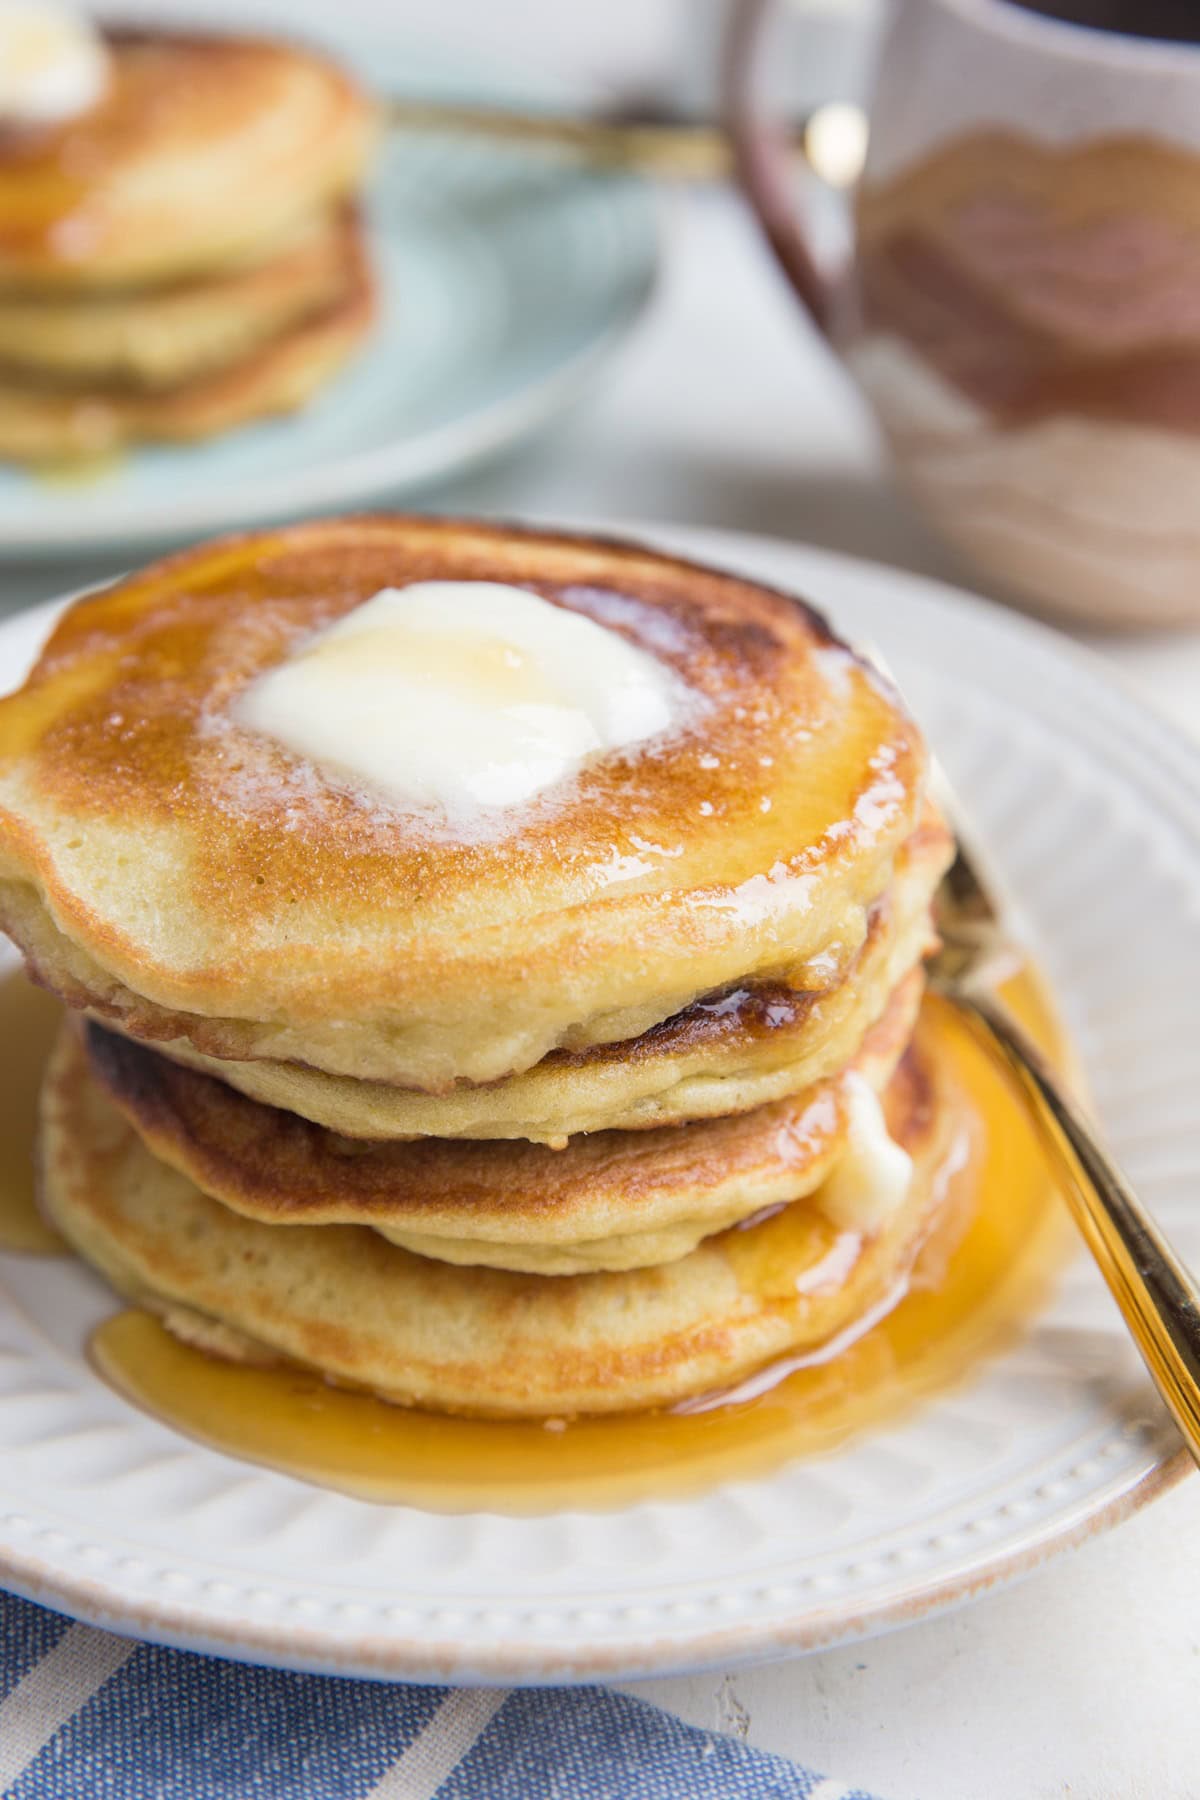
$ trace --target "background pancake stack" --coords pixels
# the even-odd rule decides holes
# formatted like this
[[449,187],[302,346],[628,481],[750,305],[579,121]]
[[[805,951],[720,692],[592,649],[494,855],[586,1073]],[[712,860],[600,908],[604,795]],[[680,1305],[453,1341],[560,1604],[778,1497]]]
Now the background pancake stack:
[[371,107],[346,76],[317,54],[252,39],[115,32],[106,39],[108,76],[99,100],[60,124],[7,129],[0,140],[0,455],[23,462],[59,462],[105,454],[137,440],[194,440],[304,403],[363,340],[372,316],[372,286],[355,205],[372,137]]
[[[51,1065],[43,1102],[42,1187],[49,1216],[89,1260],[183,1335],[225,1355],[293,1360],[401,1402],[493,1416],[558,1416],[682,1402],[863,1323],[896,1292],[943,1199],[945,1158],[962,1121],[917,1025],[931,900],[951,843],[924,795],[925,749],[893,693],[799,604],[750,583],[627,547],[441,522],[385,519],[317,523],[190,552],[77,605],[62,621],[25,689],[0,705],[0,916],[39,978],[78,1011]],[[238,725],[235,704],[250,683],[382,588],[434,578],[508,582],[613,629],[669,667],[682,708],[664,736],[593,762],[516,813],[473,826],[389,805]]]

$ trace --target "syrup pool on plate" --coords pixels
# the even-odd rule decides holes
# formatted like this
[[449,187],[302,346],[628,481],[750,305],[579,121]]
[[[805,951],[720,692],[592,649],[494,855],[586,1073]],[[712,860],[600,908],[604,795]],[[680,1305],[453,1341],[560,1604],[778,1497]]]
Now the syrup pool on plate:
[[[945,1168],[946,1200],[894,1306],[851,1341],[841,1340],[799,1364],[782,1365],[729,1392],[672,1411],[544,1423],[469,1421],[394,1406],[297,1369],[248,1367],[221,1361],[176,1341],[150,1313],[117,1311],[94,1334],[90,1351],[99,1373],[132,1402],[216,1450],[364,1498],[447,1511],[488,1510],[516,1513],[611,1507],[678,1496],[772,1470],[791,1458],[824,1452],[919,1405],[923,1398],[961,1381],[973,1363],[1013,1342],[1038,1308],[1072,1238],[1031,1125],[1005,1083],[943,1002],[929,998],[919,1028],[926,1053],[945,1059],[967,1102],[973,1125]],[[1048,1051],[1061,1058],[1065,1050],[1043,988],[1026,972],[1006,984],[1006,998]],[[769,1235],[788,1228],[787,1210],[753,1229],[769,1264]]]

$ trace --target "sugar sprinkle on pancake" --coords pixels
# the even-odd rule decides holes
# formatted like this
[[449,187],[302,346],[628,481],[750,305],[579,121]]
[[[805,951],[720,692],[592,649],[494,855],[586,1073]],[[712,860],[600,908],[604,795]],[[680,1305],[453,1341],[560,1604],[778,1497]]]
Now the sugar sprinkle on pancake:
[[924,742],[890,685],[801,602],[750,581],[616,541],[383,514],[249,533],[176,555],[66,610],[24,687],[0,702],[0,916],[36,978],[73,1008],[42,1086],[39,1182],[47,1216],[87,1260],[193,1346],[226,1358],[301,1367],[399,1404],[511,1420],[629,1412],[690,1401],[862,1331],[899,1296],[969,1144],[969,1114],[922,1009],[934,892],[954,846],[928,791]]
[[[186,1040],[210,1056],[304,1062],[329,1072],[439,1092],[529,1068],[550,1052],[633,1038],[707,993],[782,970],[793,980],[858,946],[924,805],[925,746],[894,694],[805,607],[762,586],[635,547],[446,521],[381,517],[317,523],[226,540],[170,559],[77,605],[62,619],[25,688],[0,704],[0,917],[49,986],[136,1036]],[[510,581],[600,622],[661,659],[704,705],[668,739],[600,759],[496,828],[470,837],[345,786],[234,722],[230,709],[243,688],[301,641],[387,587],[429,578]]]

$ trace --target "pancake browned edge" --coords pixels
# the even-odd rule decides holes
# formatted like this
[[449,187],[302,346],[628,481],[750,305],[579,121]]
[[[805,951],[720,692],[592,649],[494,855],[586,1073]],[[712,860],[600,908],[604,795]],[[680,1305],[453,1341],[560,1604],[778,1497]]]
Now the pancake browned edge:
[[322,314],[345,297],[362,257],[355,208],[348,202],[308,219],[266,259],[147,289],[91,292],[60,296],[0,295],[0,377],[59,387],[66,391],[163,392],[235,363],[301,321]]
[[603,1132],[576,1138],[561,1152],[531,1143],[446,1140],[380,1144],[358,1143],[246,1098],[220,1081],[179,1066],[148,1048],[88,1023],[83,1034],[92,1077],[153,1154],[241,1215],[275,1225],[367,1224],[409,1250],[456,1263],[556,1274],[647,1266],[684,1256],[703,1238],[766,1209],[812,1194],[846,1150],[851,1084],[863,1080],[876,1092],[885,1088],[912,1037],[923,981],[916,971],[906,979],[851,1061],[834,1077],[749,1113],[646,1132]]
[[[273,1060],[436,1094],[525,1072],[550,1054],[633,1040],[693,1003],[766,979],[812,993],[835,987],[858,953],[927,809],[925,743],[893,689],[796,598],[726,573],[627,544],[456,521],[382,516],[321,521],[221,540],[158,563],[65,612],[24,688],[0,702],[0,920],[49,987],[128,1034],[233,1061]],[[241,725],[236,702],[251,682],[382,589],[430,579],[508,582],[591,619],[655,657],[685,697],[673,727],[631,753],[600,757],[521,808],[479,825],[386,802]],[[930,894],[940,869],[924,865]]]
[[766,1365],[828,1342],[897,1296],[945,1198],[952,1149],[966,1125],[964,1106],[940,1066],[916,1050],[908,1052],[884,1096],[888,1129],[915,1161],[908,1195],[873,1235],[846,1230],[823,1215],[818,1194],[747,1227],[722,1232],[671,1264],[619,1273],[541,1276],[448,1265],[408,1253],[369,1228],[347,1225],[277,1227],[240,1217],[152,1155],[91,1078],[78,1032],[68,1027],[60,1041],[43,1090],[40,1173],[44,1210],[63,1235],[122,1292],[159,1313],[177,1334],[229,1356],[296,1363],[396,1402],[491,1417],[544,1417],[656,1407],[729,1386]]
[[122,380],[70,382],[11,368],[0,375],[0,457],[31,464],[70,462],[109,454],[136,443],[200,440],[270,416],[298,410],[344,365],[369,334],[375,315],[375,289],[357,220],[351,215],[338,227],[337,286],[332,298],[316,287],[320,303],[225,361],[174,385],[156,386]]
[[[760,585],[633,546],[442,520],[381,517],[320,522],[226,540],[165,561],[67,611],[23,690],[0,703],[0,914],[39,977],[92,1019],[65,1031],[43,1086],[40,1172],[47,1213],[90,1263],[196,1344],[233,1355],[292,1362],[393,1401],[479,1416],[542,1417],[671,1405],[862,1328],[896,1295],[941,1203],[965,1113],[944,1071],[913,1043],[934,892],[952,844],[927,794],[924,742],[893,690],[803,605]],[[596,757],[524,807],[482,817],[423,809],[354,785],[240,723],[246,686],[383,589],[437,579],[508,582],[624,637],[661,664],[677,698],[669,728],[632,751]],[[414,1128],[378,1143],[304,1119],[307,1073],[315,1108],[400,1096],[384,1121]],[[285,1084],[285,1110],[243,1093],[246,1069]]]
[[242,36],[109,28],[110,80],[96,105],[58,125],[0,136],[0,292],[65,293],[150,286],[269,257],[288,241],[299,223],[335,206],[358,189],[364,175],[375,131],[374,107],[354,81],[326,56],[299,46]]
[[755,979],[697,1000],[635,1039],[574,1050],[554,1050],[524,1073],[486,1084],[461,1084],[446,1094],[427,1094],[390,1084],[338,1077],[300,1064],[209,1057],[178,1039],[160,1046],[171,1058],[215,1076],[252,1098],[353,1138],[388,1141],[425,1137],[498,1140],[521,1139],[562,1148],[577,1133],[648,1129],[740,1113],[790,1096],[841,1069],[935,942],[928,899],[950,854],[951,840],[944,823],[931,810],[899,852],[892,887],[870,913],[865,940],[843,966],[832,962],[820,988],[791,979]]
[[35,466],[95,462],[134,444],[199,440],[300,406],[339,369],[370,329],[374,287],[353,205],[373,135],[373,108],[354,83],[326,58],[298,47],[246,38],[109,30],[106,35],[110,79],[94,105],[52,127],[0,134],[0,457]]

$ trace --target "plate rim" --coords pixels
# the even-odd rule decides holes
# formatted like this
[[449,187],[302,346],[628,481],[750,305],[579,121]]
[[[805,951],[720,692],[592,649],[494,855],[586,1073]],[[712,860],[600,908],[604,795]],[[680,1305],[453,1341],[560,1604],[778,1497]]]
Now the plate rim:
[[16,1558],[0,1545],[0,1576],[7,1591],[119,1636],[223,1659],[303,1673],[418,1684],[493,1687],[557,1686],[669,1677],[761,1663],[868,1639],[962,1607],[977,1597],[1009,1585],[1117,1525],[1174,1488],[1196,1467],[1182,1443],[1172,1455],[1160,1458],[1097,1508],[1079,1507],[1066,1527],[1049,1521],[1033,1540],[998,1557],[983,1552],[954,1578],[923,1578],[888,1599],[847,1610],[835,1603],[783,1620],[751,1620],[712,1629],[685,1640],[666,1636],[641,1640],[635,1650],[619,1644],[567,1653],[489,1645],[464,1648],[461,1642],[438,1643],[423,1635],[367,1634],[349,1641],[291,1622],[268,1625],[246,1622],[216,1630],[209,1615],[172,1600],[123,1603],[101,1581],[57,1577],[36,1557]]
[[[747,1616],[734,1623],[669,1635],[637,1635],[565,1651],[551,1645],[487,1643],[393,1631],[347,1636],[293,1621],[253,1621],[243,1614],[222,1619],[182,1597],[125,1599],[115,1580],[59,1572],[43,1558],[0,1540],[0,1583],[13,1592],[119,1634],[208,1654],[297,1670],[373,1679],[481,1685],[529,1685],[628,1679],[729,1667],[818,1649],[881,1633],[964,1604],[981,1593],[1006,1585],[1132,1515],[1175,1486],[1194,1468],[1184,1446],[1160,1442],[1143,1468],[1042,1522],[1017,1544],[999,1551],[983,1548],[946,1569],[914,1576],[873,1603],[861,1596],[799,1607],[785,1616]],[[953,606],[1013,641],[1035,642],[1040,653],[1065,661],[1116,696],[1200,796],[1200,749],[1172,721],[1157,714],[1102,657],[1064,634],[948,582],[821,547],[765,535],[643,521],[589,521],[557,526],[646,544],[726,567],[749,567],[770,556],[806,563],[810,576],[773,578],[799,592],[822,567],[841,579],[890,582],[927,601]],[[37,633],[74,594],[38,605],[0,622],[0,644],[13,635]],[[525,522],[544,527],[551,523],[532,514]]]

